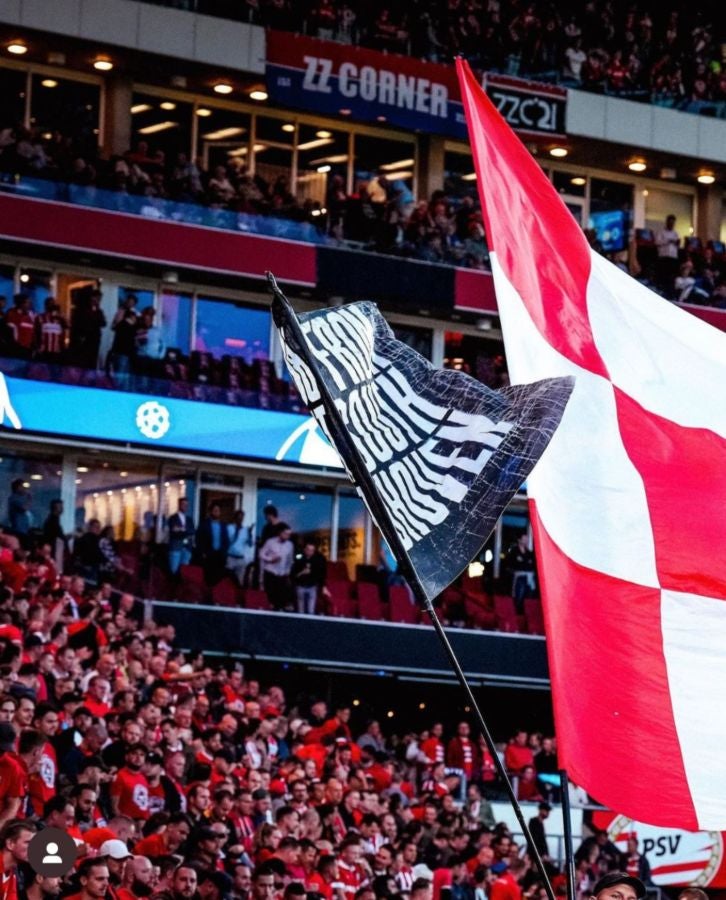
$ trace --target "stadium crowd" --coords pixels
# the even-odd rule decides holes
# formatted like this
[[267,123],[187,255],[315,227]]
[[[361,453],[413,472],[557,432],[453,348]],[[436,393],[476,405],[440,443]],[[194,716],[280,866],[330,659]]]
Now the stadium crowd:
[[92,191],[95,187],[115,193],[117,204],[126,196],[145,198],[160,210],[165,201],[236,213],[242,216],[256,216],[315,226],[321,238],[334,243],[348,242],[359,248],[426,261],[480,269],[488,268],[488,255],[479,205],[471,196],[456,200],[439,190],[417,203],[406,182],[382,170],[358,181],[353,192],[348,195],[342,175],[330,176],[324,205],[310,199],[300,201],[290,191],[289,177],[280,174],[271,184],[258,174],[251,175],[240,157],[230,157],[226,165],[217,165],[207,172],[200,157],[191,161],[184,152],[169,160],[163,151],[142,140],[122,156],[105,159],[89,152],[84,142],[58,133],[48,136],[12,123],[0,123],[0,176],[28,176],[54,180]]
[[[174,627],[146,617],[141,602],[75,575],[58,575],[49,559],[36,563],[25,577],[4,557],[0,569],[0,840],[3,900],[39,900],[70,896],[84,900],[131,900],[153,896],[167,900],[393,900],[437,900],[449,893],[460,900],[514,897],[541,897],[541,886],[525,848],[493,814],[491,803],[501,792],[492,758],[465,722],[435,722],[422,733],[385,734],[377,720],[358,722],[356,706],[340,701],[332,709],[318,696],[287,697],[278,683],[263,684],[234,661],[212,664],[199,652],[182,653],[176,646]],[[553,873],[558,872],[545,836],[549,801],[557,800],[555,739],[521,730],[501,745],[502,758],[522,800],[540,803],[534,831]],[[67,878],[43,878],[27,866],[27,844],[37,830],[50,826],[68,831],[78,846],[78,861]],[[582,878],[593,880],[620,863],[601,850],[588,854]]]
[[449,62],[459,53],[484,70],[560,82],[565,85],[713,114],[726,102],[726,72],[723,52],[724,24],[715,7],[674,2],[663,6],[619,0],[591,0],[587,3],[514,0],[451,0],[447,3],[419,0],[403,4],[384,0],[362,3],[357,0],[316,0],[309,5],[283,0],[247,0],[242,4],[229,0],[168,0],[166,4],[256,22],[276,29],[305,33],[320,38],[408,55],[436,62]]

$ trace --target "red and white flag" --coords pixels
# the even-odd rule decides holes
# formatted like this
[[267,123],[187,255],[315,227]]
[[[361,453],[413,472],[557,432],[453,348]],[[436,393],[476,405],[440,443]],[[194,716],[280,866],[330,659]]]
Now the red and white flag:
[[647,823],[693,829],[726,829],[726,378],[726,336],[652,293],[592,250],[548,179],[484,94],[466,63],[457,64],[484,213],[510,374],[515,384],[553,376],[575,375],[575,388],[559,427],[528,482],[545,613],[560,761],[572,779],[608,807]]

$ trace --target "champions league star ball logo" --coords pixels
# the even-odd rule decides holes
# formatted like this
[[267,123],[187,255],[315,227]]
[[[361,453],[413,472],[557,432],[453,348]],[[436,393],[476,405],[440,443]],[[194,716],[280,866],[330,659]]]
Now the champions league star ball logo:
[[157,401],[148,401],[141,404],[138,408],[136,414],[136,425],[143,436],[153,440],[158,440],[165,436],[170,427],[170,417],[169,410],[163,405]]

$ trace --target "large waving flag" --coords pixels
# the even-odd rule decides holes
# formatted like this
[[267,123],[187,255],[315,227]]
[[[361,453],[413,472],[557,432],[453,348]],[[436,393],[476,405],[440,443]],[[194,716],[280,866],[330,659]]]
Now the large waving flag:
[[528,482],[545,610],[555,715],[561,759],[571,778],[602,803],[643,822],[694,830],[726,828],[726,393],[726,336],[657,296],[591,250],[550,182],[486,97],[465,62],[457,63],[485,218],[510,373],[514,382],[574,374],[576,386],[559,428]]
[[536,463],[558,425],[573,387],[569,377],[493,391],[462,372],[435,369],[427,360],[397,339],[373,303],[356,303],[297,316],[270,275],[274,296],[272,309],[287,365],[304,401],[335,448],[382,533],[400,563],[408,562],[429,601],[434,599],[463,570],[483,546],[498,518]]

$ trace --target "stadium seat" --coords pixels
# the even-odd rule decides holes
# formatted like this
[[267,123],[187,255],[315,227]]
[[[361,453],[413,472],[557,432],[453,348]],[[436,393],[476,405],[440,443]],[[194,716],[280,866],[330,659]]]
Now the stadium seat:
[[347,563],[341,560],[335,561],[328,560],[327,563],[327,580],[332,582],[349,581],[350,577]]
[[209,602],[209,591],[205,584],[199,584],[193,581],[189,581],[181,584],[178,593],[178,601],[194,604],[204,604]]
[[511,632],[516,633],[520,631],[518,619],[512,596],[502,595],[494,595],[494,607],[500,630],[507,632]]
[[525,615],[528,633],[534,635],[545,635],[544,621],[541,600],[534,598],[526,598],[524,604]]
[[241,605],[241,591],[237,584],[230,579],[226,578],[215,585],[212,591],[212,602],[216,605],[235,608]]
[[204,572],[201,566],[188,564],[180,566],[179,571],[180,577],[183,583],[187,583],[188,582],[204,586],[205,584]]
[[272,607],[265,591],[260,589],[249,588],[244,591],[244,605],[247,609],[271,611]]
[[383,606],[377,585],[365,582],[359,583],[357,588],[359,614],[360,618],[372,620],[379,620],[383,619]]
[[464,597],[464,607],[467,623],[476,628],[483,630],[496,630],[498,625],[498,617],[492,608],[488,598],[483,595],[476,595],[466,594]]
[[350,582],[338,580],[329,582],[327,588],[329,593],[328,612],[329,615],[341,617],[354,617],[356,611],[355,602],[352,595],[352,586]]
[[420,617],[420,613],[407,588],[400,585],[394,585],[389,588],[390,616],[392,622],[397,622],[407,624],[418,624]]

